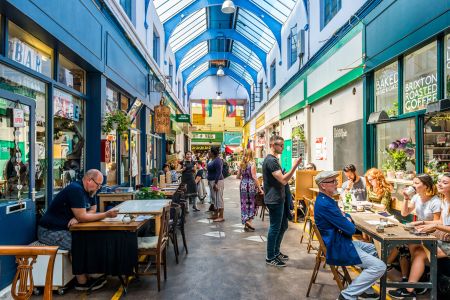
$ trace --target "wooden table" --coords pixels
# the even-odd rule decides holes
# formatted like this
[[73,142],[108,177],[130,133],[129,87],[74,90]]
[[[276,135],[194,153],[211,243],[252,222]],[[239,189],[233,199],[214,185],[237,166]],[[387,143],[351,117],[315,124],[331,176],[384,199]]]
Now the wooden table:
[[105,203],[110,202],[122,202],[134,199],[134,193],[100,193],[98,194],[99,202],[99,211],[104,213],[105,209]]
[[420,282],[416,283],[400,282],[387,282],[387,272],[380,278],[380,299],[386,299],[386,288],[389,287],[404,288],[408,287],[415,288],[431,288],[431,299],[437,299],[437,238],[431,235],[422,236],[418,236],[404,230],[404,225],[392,218],[387,218],[391,224],[391,222],[397,224],[397,226],[389,227],[385,227],[384,232],[379,234],[376,230],[376,226],[370,222],[380,221],[383,217],[378,214],[370,212],[356,212],[350,214],[357,228],[371,237],[375,240],[375,244],[381,253],[380,259],[386,263],[390,252],[394,247],[406,244],[423,244],[430,252],[430,269],[431,275],[430,282]]
[[164,207],[170,206],[172,200],[160,199],[150,199],[148,200],[130,200],[122,203],[114,208],[119,209],[119,213],[123,214],[144,215],[153,215],[155,220],[155,231],[158,235],[160,228],[160,224],[162,212]]
[[[112,222],[107,222],[101,221],[85,223],[79,223],[71,226],[70,230],[72,234],[72,271],[74,275],[87,274],[104,274],[118,276],[120,280],[125,292],[127,288],[127,276],[133,275],[138,262],[138,231],[145,228],[149,220],[147,220],[125,224],[120,221]],[[125,274],[125,278],[121,277]]]

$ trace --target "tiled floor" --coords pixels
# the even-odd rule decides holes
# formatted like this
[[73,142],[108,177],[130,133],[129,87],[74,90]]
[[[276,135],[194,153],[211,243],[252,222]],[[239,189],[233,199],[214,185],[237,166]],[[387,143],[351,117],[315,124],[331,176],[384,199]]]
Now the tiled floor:
[[[189,255],[181,255],[179,264],[176,265],[171,244],[168,253],[168,276],[167,281],[162,283],[161,292],[157,292],[156,277],[143,277],[130,283],[128,294],[121,298],[144,299],[254,299],[306,299],[305,295],[314,263],[315,254],[306,254],[306,244],[299,245],[299,237],[301,230],[300,224],[289,223],[289,229],[285,236],[282,246],[282,251],[290,256],[287,268],[279,269],[265,265],[265,252],[267,229],[269,222],[267,215],[263,223],[259,217],[254,222],[257,231],[251,233],[243,231],[240,221],[240,205],[238,185],[239,181],[233,178],[228,178],[225,184],[225,222],[217,224],[209,221],[205,212],[208,204],[200,205],[201,212],[189,212],[187,224],[187,241],[189,249]],[[118,279],[110,277],[106,286],[99,290],[89,295],[70,289],[64,296],[54,295],[54,299],[112,299],[118,299],[121,293],[117,293],[120,285]],[[335,299],[338,294],[338,290],[328,270],[321,269],[317,280],[318,284],[313,286],[310,299]]]

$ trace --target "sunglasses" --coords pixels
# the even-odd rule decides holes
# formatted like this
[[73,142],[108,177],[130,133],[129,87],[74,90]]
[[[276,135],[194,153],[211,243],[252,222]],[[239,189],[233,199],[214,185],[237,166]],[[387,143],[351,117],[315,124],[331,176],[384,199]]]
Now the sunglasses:
[[102,186],[103,185],[98,183],[92,178],[90,178],[92,182],[93,181],[96,185],[99,190]]

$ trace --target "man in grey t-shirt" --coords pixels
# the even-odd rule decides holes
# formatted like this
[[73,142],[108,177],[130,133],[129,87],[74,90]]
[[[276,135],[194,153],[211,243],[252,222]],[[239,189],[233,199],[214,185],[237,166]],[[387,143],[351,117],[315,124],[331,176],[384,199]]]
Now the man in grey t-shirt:
[[356,167],[352,164],[347,164],[343,169],[344,173],[347,179],[342,185],[342,189],[341,194],[342,198],[346,193],[350,192],[354,197],[358,201],[365,201],[367,198],[366,186],[364,178],[359,176],[356,171]]

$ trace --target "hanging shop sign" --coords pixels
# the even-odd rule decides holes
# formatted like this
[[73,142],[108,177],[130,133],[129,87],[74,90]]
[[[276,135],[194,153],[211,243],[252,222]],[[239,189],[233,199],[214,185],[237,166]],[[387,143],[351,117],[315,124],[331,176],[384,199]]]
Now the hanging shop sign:
[[176,114],[175,118],[176,122],[183,123],[190,123],[190,115],[188,114]]
[[62,117],[63,118],[72,120],[78,122],[80,117],[80,106],[73,102],[72,98],[73,98],[70,94],[54,89],[54,94],[53,98],[54,106],[54,116]]
[[211,145],[192,145],[191,148],[192,151],[207,151],[211,149]]
[[409,81],[405,81],[404,90],[404,100],[403,106],[405,112],[410,112],[425,109],[428,103],[437,101],[437,74],[435,73],[426,75],[422,75],[415,79]]
[[164,102],[162,100],[160,104],[161,105],[156,106],[155,109],[155,132],[158,133],[170,133],[171,130],[170,125],[170,108],[162,103]]
[[212,143],[213,142],[218,142],[222,143],[223,139],[223,133],[221,132],[196,132],[192,133],[192,142],[203,143],[208,142]]
[[227,145],[240,145],[242,142],[242,133],[240,132],[225,132],[224,135],[224,144]]
[[17,128],[20,127],[22,127],[21,128],[25,126],[24,115],[24,111],[23,109],[15,108],[13,110],[13,127]]

